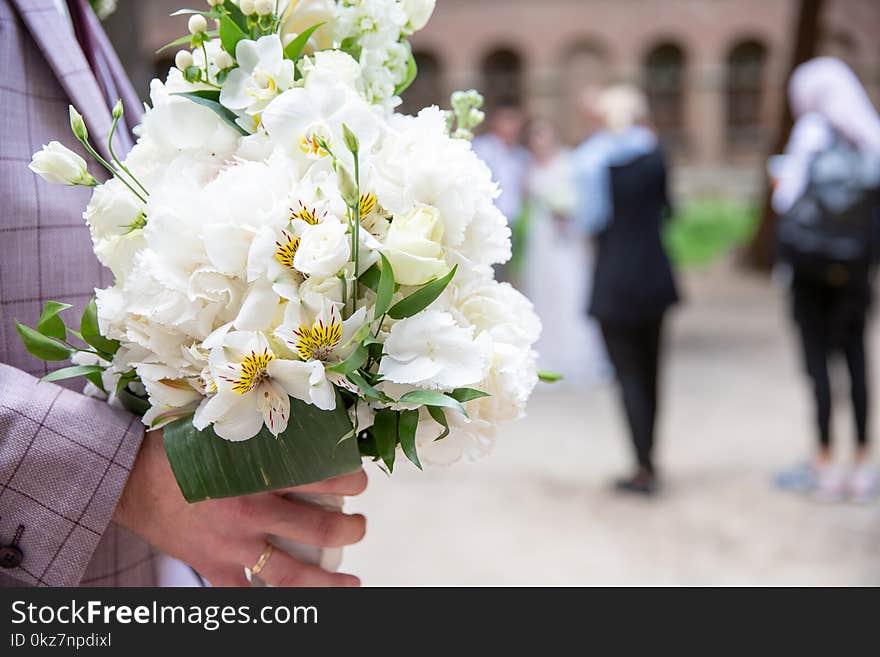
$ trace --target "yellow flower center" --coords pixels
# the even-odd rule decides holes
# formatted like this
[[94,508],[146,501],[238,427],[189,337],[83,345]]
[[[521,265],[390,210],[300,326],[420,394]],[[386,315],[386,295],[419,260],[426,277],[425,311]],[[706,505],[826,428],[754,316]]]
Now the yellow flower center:
[[297,339],[293,346],[303,361],[316,360],[327,360],[332,356],[342,337],[342,327],[335,317],[326,326],[321,319],[311,327],[303,326],[293,332]]
[[294,270],[294,259],[301,241],[301,237],[293,237],[286,231],[282,231],[283,238],[276,242],[276,247],[275,258],[281,265],[290,270]]
[[359,203],[360,217],[362,218],[371,214],[375,209],[377,205],[377,199],[375,194],[371,193],[367,193],[360,196]]
[[232,391],[242,395],[252,391],[263,382],[269,378],[267,370],[268,364],[275,359],[275,355],[271,353],[267,348],[261,353],[252,352],[246,356],[241,363],[241,373],[238,379],[227,379],[233,386]]
[[333,146],[329,137],[325,137],[316,129],[310,129],[300,137],[300,148],[304,154],[320,157],[324,157],[329,155],[328,150],[324,148],[325,144],[329,148]]
[[316,225],[320,222],[320,218],[317,215],[317,210],[314,208],[308,208],[300,202],[300,207],[298,210],[291,208],[290,220],[292,221],[296,219],[303,221],[308,224],[312,225]]

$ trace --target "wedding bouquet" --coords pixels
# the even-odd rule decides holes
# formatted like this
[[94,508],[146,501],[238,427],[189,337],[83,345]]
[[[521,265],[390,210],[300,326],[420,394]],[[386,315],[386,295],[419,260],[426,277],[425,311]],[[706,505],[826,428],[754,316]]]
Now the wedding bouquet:
[[399,450],[418,468],[423,460],[447,462],[487,451],[498,423],[519,418],[538,379],[533,348],[541,327],[528,301],[508,284],[494,281],[492,266],[510,258],[510,230],[492,200],[499,194],[488,170],[470,148],[471,131],[483,118],[476,92],[456,93],[449,113],[432,106],[411,117],[393,111],[416,70],[407,37],[426,24],[435,0],[209,0],[206,11],[187,10],[190,34],[170,45],[184,46],[164,82],[155,79],[136,145],[124,160],[103,158],[91,144],[83,118],[71,107],[72,133],[110,174],[99,184],[80,157],[54,141],[34,156],[31,169],[51,182],[95,187],[85,215],[97,258],[115,275],[115,285],[98,291],[75,332],[58,315],[69,306],[48,302],[37,328],[16,325],[31,354],[47,360],[73,360],[74,366],[49,374],[47,381],[84,375],[90,391],[138,412],[149,429],[163,428],[167,454],[182,491],[189,502],[305,484],[358,469],[362,457],[370,457],[392,471]]

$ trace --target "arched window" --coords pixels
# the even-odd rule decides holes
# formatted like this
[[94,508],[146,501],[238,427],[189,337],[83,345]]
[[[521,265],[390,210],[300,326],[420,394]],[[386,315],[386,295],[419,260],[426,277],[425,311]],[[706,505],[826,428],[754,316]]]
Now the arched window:
[[726,120],[728,141],[732,146],[743,145],[753,145],[760,141],[762,124],[762,108],[764,73],[766,58],[766,49],[759,41],[749,40],[737,44],[730,52],[727,59],[726,78]]
[[684,145],[685,134],[684,115],[685,56],[683,50],[676,44],[667,42],[656,46],[648,52],[644,62],[644,84],[650,106],[653,121],[664,141],[674,147],[680,147]]
[[414,55],[418,70],[418,74],[414,82],[403,94],[401,110],[406,113],[414,113],[425,107],[432,105],[437,105],[441,107],[448,105],[448,99],[446,93],[443,69],[440,59],[432,52],[415,50]]
[[486,107],[491,108],[500,105],[518,105],[522,102],[523,94],[523,85],[522,76],[523,64],[520,55],[514,50],[507,48],[499,48],[489,53],[483,60],[481,68],[483,82],[482,88],[486,101]]
[[583,41],[564,52],[561,68],[567,96],[565,107],[565,132],[570,141],[577,142],[586,137],[596,126],[586,123],[582,106],[584,94],[591,89],[598,89],[608,81],[608,60],[605,48],[600,44],[590,41]]

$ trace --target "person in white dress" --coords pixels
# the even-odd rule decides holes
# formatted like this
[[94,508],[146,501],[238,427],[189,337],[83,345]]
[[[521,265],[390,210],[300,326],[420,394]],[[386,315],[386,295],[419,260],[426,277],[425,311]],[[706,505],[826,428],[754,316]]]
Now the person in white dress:
[[581,385],[595,383],[610,377],[610,368],[596,323],[587,316],[586,309],[592,282],[592,251],[573,222],[576,197],[570,152],[562,147],[554,126],[546,121],[538,120],[531,125],[527,133],[527,140],[533,161],[526,179],[528,229],[527,248],[523,275],[525,292],[532,301],[543,325],[543,332],[538,347],[540,368],[562,374],[564,384]]

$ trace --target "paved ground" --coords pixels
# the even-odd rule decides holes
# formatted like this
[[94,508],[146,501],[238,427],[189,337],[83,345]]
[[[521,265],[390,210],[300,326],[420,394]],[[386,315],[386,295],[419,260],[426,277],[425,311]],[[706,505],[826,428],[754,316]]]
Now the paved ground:
[[[803,457],[810,444],[806,391],[799,377],[799,364],[779,294],[765,280],[746,277],[725,266],[688,277],[689,303],[674,320],[665,390],[661,459],[667,484],[663,497],[652,502],[620,499],[607,491],[607,480],[625,467],[628,457],[613,389],[603,387],[580,390],[545,388],[534,396],[527,419],[504,431],[491,458],[422,474],[403,467],[391,480],[372,467],[370,491],[351,507],[369,514],[369,535],[361,545],[347,551],[344,568],[361,576],[366,585],[471,585],[798,584],[839,585],[880,584],[880,506],[823,505],[775,491],[769,483],[774,471]],[[849,415],[843,405],[836,418],[842,454],[849,450]],[[874,354],[880,355],[880,334],[874,332]]]

